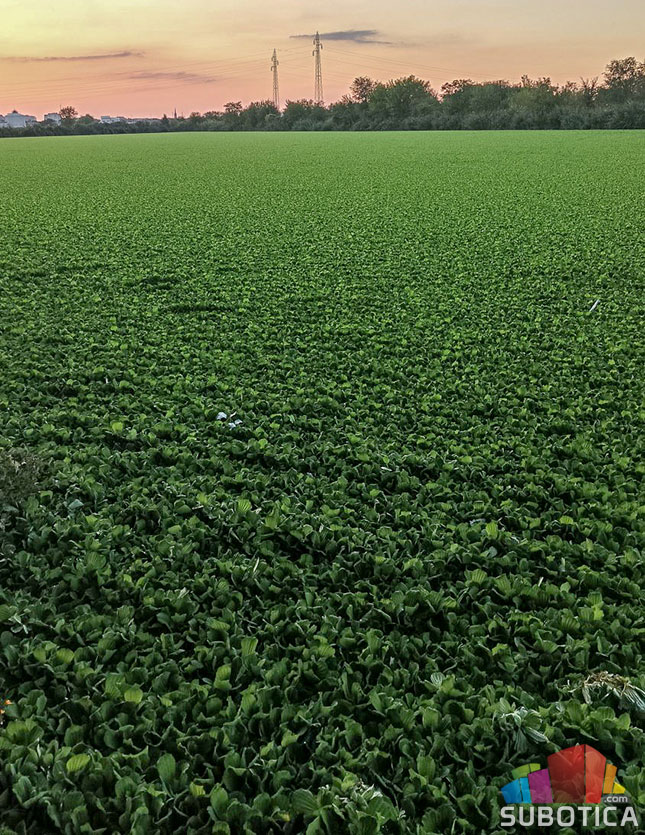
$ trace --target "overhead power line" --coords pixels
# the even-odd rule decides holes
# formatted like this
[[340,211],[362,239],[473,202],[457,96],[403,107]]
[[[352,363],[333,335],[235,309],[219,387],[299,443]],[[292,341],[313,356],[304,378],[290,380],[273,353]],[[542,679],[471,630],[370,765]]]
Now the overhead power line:
[[398,67],[400,71],[406,71],[400,69],[403,65],[409,67],[412,63],[420,70],[434,73],[437,71],[455,73],[461,77],[468,76],[472,76],[480,78],[489,78],[495,73],[490,73],[486,75],[466,72],[462,69],[457,69],[434,65],[435,66],[419,64],[412,60],[408,59],[397,60],[380,56],[371,56],[344,49],[340,50],[333,48],[328,48],[328,52],[338,55],[347,55],[356,58],[360,58],[363,63],[368,63],[377,64],[387,71],[387,69],[381,65],[388,64],[394,67]]
[[[43,95],[55,99],[78,96],[119,94],[123,92],[135,92],[160,91],[194,83],[198,85],[237,78],[249,78],[264,65],[264,60],[255,56],[267,53],[252,53],[221,61],[206,60],[183,62],[170,65],[149,64],[104,75],[85,76],[80,68],[76,75],[46,78],[37,83],[32,79],[17,80],[12,86],[12,97],[21,98],[26,106],[31,100],[42,99]],[[484,75],[442,66],[418,64],[413,58],[395,59],[366,49],[359,51],[334,46],[326,48],[332,59],[331,67],[326,65],[326,74],[336,85],[349,83],[355,74],[363,72],[376,73],[382,78],[397,73],[410,73],[411,68],[435,83],[441,83],[443,73],[452,73],[454,77],[468,77],[484,80],[494,77],[492,73]],[[280,51],[281,57],[279,62],[276,48],[273,52],[271,67],[273,84],[272,101],[279,109],[280,97],[278,78],[278,64],[286,66],[287,78],[294,82],[306,69],[306,54],[301,45],[294,45]],[[323,47],[319,32],[313,38],[314,76],[314,102],[321,105],[324,101],[321,52]]]

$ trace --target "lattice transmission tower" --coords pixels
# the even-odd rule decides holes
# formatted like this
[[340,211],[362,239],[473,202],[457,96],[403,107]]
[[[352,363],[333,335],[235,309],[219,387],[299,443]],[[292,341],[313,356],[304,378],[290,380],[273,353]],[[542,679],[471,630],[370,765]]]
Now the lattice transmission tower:
[[321,43],[319,34],[317,30],[313,43],[315,48],[312,53],[315,58],[315,74],[314,97],[314,103],[318,105],[322,105],[324,100],[323,93],[322,71],[321,62],[321,51],[323,47]]
[[277,58],[277,52],[274,48],[271,65],[271,70],[273,78],[273,103],[276,109],[280,110],[279,86],[278,79],[278,68],[279,62]]

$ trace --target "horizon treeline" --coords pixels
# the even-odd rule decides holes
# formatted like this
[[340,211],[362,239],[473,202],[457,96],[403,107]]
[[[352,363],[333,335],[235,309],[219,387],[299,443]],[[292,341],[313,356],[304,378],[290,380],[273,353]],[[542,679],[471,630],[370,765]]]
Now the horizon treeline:
[[227,103],[222,111],[194,112],[187,117],[171,118],[167,116],[154,121],[103,123],[88,115],[75,118],[73,107],[64,108],[62,124],[40,123],[20,129],[0,129],[0,136],[32,136],[186,131],[296,131],[335,130],[346,131],[416,130],[611,129],[645,129],[645,63],[630,57],[609,62],[601,81],[596,78],[556,85],[547,77],[535,79],[523,76],[518,84],[502,80],[475,82],[470,79],[457,79],[445,84],[436,92],[428,82],[413,75],[384,82],[358,76],[351,85],[349,93],[334,103],[324,106],[307,99],[288,101],[280,112],[270,100],[252,102],[245,108],[240,101]]

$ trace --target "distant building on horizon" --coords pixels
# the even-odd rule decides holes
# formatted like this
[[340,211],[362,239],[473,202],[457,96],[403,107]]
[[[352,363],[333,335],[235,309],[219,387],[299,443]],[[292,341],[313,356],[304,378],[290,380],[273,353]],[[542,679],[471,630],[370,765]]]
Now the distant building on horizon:
[[[38,119],[34,116],[19,113],[16,109],[4,116],[0,112],[0,128],[4,128],[21,129],[33,125],[38,124]],[[161,122],[160,117],[132,117],[103,115],[97,120],[102,124],[106,125],[119,124],[126,124],[133,125],[137,123],[147,123],[152,124]],[[47,124],[58,126],[62,125],[62,119],[59,112],[51,112],[45,114],[40,124],[46,125]]]
[[3,118],[7,126],[13,128],[23,128],[38,122],[35,116],[21,114],[14,110]]
[[100,117],[100,122],[104,124],[119,124],[117,123],[135,124],[140,122],[149,123],[156,123],[161,121],[159,117],[138,117],[112,116],[106,115]]

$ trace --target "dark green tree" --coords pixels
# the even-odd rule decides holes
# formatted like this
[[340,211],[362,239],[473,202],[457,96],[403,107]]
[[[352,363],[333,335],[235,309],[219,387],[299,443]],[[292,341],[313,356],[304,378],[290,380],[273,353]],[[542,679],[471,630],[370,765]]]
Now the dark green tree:
[[604,100],[622,103],[631,98],[640,98],[645,96],[645,63],[640,62],[634,57],[628,57],[623,59],[613,60],[607,66],[604,74],[605,88]]

